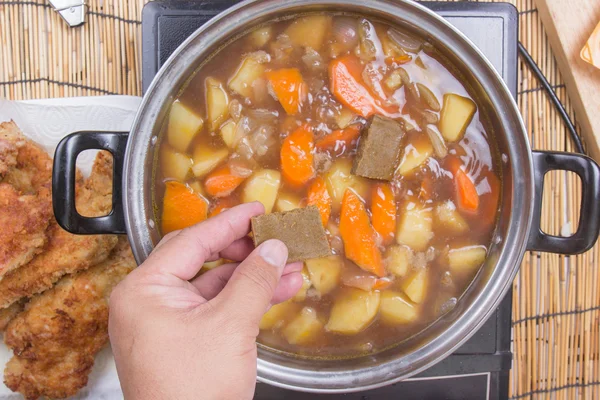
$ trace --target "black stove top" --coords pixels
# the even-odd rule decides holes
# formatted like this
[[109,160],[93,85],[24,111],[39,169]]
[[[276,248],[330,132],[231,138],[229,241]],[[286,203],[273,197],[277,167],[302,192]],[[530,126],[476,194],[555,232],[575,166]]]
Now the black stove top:
[[[290,400],[310,398],[337,399],[386,399],[390,398],[450,400],[459,399],[508,399],[508,377],[512,356],[510,351],[512,295],[510,291],[497,310],[473,337],[447,358],[414,378],[379,389],[344,395],[317,395],[289,391],[258,383],[256,393],[256,399],[276,399],[285,398]],[[517,49],[518,13],[513,6],[505,3],[423,2],[425,6],[440,14],[472,40],[489,59],[504,79],[512,93],[516,98],[517,82]],[[142,20],[143,58],[143,89],[147,89],[158,70],[176,48],[199,27],[211,18],[237,1],[233,0],[192,1],[168,0],[150,2],[144,7]]]

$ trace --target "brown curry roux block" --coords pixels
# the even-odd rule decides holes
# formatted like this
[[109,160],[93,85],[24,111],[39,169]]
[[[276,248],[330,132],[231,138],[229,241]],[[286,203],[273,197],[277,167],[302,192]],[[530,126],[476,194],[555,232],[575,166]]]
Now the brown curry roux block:
[[361,137],[358,149],[351,172],[356,175],[373,179],[391,181],[399,161],[402,139],[404,135],[404,131],[401,124],[389,118],[383,116],[375,115],[371,119],[361,135]]
[[327,256],[331,254],[328,240],[322,223],[320,214],[316,206],[310,206],[305,208],[294,209],[286,212],[277,212],[258,216],[251,219],[251,223],[254,243],[257,246],[267,240],[272,239],[277,239],[285,243],[288,249],[288,262],[302,261],[306,259],[317,258]]

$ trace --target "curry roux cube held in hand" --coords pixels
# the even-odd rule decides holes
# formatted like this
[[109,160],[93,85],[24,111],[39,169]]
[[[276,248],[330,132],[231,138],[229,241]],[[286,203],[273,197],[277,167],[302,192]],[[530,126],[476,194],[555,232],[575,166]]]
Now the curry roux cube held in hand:
[[397,122],[392,119],[378,115],[374,115],[370,120],[361,137],[356,157],[353,164],[352,173],[356,175],[368,178],[389,181],[392,179],[399,160],[400,147],[404,132],[402,126]]
[[302,261],[308,259],[323,257],[331,254],[328,242],[318,209],[314,205],[309,207],[296,209],[285,212],[266,214],[251,218],[251,221],[254,243],[257,246],[267,240],[272,239],[278,239],[285,243],[288,249],[288,262]]

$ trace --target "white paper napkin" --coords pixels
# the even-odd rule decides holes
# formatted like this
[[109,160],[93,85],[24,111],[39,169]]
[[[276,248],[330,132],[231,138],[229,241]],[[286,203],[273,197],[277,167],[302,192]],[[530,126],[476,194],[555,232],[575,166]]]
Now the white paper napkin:
[[[131,126],[140,102],[142,98],[130,96],[100,96],[96,97],[83,97],[18,101],[12,101],[0,99],[0,122],[13,120],[25,134],[44,147],[52,156],[56,146],[63,137],[71,133],[79,131],[128,131]],[[89,174],[96,152],[84,152],[78,160],[78,165],[85,175]]]
[[[129,131],[142,98],[129,96],[103,96],[23,101],[11,101],[0,99],[0,122],[13,120],[26,135],[41,145],[52,155],[56,146],[63,137],[73,132],[89,130],[108,131]],[[110,400],[123,398],[120,388],[113,357],[108,345],[97,357],[87,385],[74,399],[84,400]],[[86,151],[77,159],[77,165],[85,175],[89,174],[95,155],[94,151]],[[0,400],[12,400],[23,399],[20,395],[12,392],[2,383],[0,387]],[[1,341],[0,346],[0,371],[3,371],[5,365],[12,355],[8,348]]]

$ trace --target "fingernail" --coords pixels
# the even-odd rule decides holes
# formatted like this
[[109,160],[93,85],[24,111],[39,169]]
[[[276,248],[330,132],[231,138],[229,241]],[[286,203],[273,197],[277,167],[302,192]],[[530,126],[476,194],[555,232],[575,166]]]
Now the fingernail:
[[260,245],[259,255],[268,263],[274,266],[283,268],[285,265],[287,260],[288,252],[287,248],[284,243],[278,240],[269,240]]

